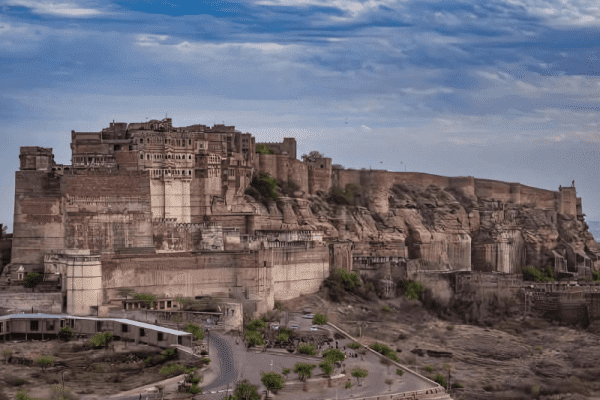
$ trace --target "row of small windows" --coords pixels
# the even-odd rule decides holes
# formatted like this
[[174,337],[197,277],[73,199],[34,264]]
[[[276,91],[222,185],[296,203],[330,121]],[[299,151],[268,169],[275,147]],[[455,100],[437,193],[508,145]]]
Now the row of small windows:
[[[146,154],[146,160],[150,160],[169,159],[176,159],[185,160],[187,155],[187,160],[192,160],[192,156],[191,154],[185,155],[181,155],[177,154],[176,155],[166,154],[168,155],[162,154]],[[144,154],[140,152],[140,159],[143,160],[144,158]]]
[[170,170],[156,169],[152,169],[154,170],[150,170],[152,175],[156,176],[175,175],[183,176],[188,175],[192,176],[192,171],[190,170]]
[[[150,144],[168,144],[176,146],[182,147],[186,145],[186,140],[184,139],[168,139],[160,137],[153,137],[149,138],[140,138],[139,141],[140,145],[145,143]],[[188,138],[188,145],[192,145],[192,140]]]
[[[189,170],[171,170],[153,169],[149,170],[152,176],[191,176],[193,171]],[[220,177],[221,173],[221,169],[214,169],[212,168],[207,170],[207,174],[205,177],[204,170],[196,170],[195,175],[198,178],[205,178]],[[230,176],[235,176],[235,169],[229,169],[226,173]]]

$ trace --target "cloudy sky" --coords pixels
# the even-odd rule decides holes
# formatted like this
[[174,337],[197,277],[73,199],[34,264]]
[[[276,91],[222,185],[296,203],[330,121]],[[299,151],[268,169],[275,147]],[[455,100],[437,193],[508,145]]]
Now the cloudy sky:
[[119,1],[101,0],[0,0],[0,168],[0,222],[12,225],[14,201],[14,171],[18,169],[19,146],[52,146],[57,163],[70,163],[70,131],[99,131],[112,121],[135,122],[171,116],[175,126],[223,123],[254,134],[258,141],[278,141],[287,136],[296,136],[300,154],[317,149],[344,167],[416,171],[449,176],[471,176],[516,182],[553,190],[574,180],[588,220],[600,220],[598,107],[599,89],[597,53],[600,36],[600,3],[596,0],[401,0],[259,0],[239,2],[202,0],[186,6],[175,0]]

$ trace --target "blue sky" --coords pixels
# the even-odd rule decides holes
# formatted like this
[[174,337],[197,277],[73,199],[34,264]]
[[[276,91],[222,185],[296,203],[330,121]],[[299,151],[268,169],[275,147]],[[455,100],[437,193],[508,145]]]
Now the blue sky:
[[450,176],[471,176],[516,182],[553,190],[575,181],[588,220],[600,220],[600,203],[598,114],[600,93],[597,56],[600,36],[600,2],[589,0],[483,0],[479,1],[309,0],[202,1],[186,3],[174,1],[0,0],[0,117],[2,141],[0,163],[0,222],[13,226],[14,171],[18,169],[19,146],[52,146],[58,163],[70,163],[70,131],[98,131],[113,121],[134,122],[170,115],[175,126],[224,123],[255,135],[258,141],[278,141],[287,136],[296,136],[300,154],[316,149],[346,167],[417,171]]

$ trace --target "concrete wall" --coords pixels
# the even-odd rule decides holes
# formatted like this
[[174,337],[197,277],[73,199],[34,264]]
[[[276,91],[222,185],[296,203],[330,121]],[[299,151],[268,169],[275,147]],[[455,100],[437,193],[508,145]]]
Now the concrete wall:
[[12,263],[41,266],[43,262],[43,255],[51,249],[62,249],[65,245],[64,218],[63,213],[64,207],[61,193],[60,176],[56,174],[42,171],[16,171],[15,176],[15,191],[14,226],[12,257]]
[[34,312],[53,313],[60,313],[62,310],[62,293],[0,293],[0,307],[2,308],[22,310],[24,311],[29,310],[29,312],[33,306]]
[[209,253],[202,254],[176,253],[155,255],[107,258],[103,261],[103,275],[104,303],[119,297],[118,288],[132,288],[137,292],[153,294],[170,298],[179,296],[192,297],[217,293],[240,293],[245,292],[257,300],[266,302],[268,309],[272,309],[274,302],[273,297],[272,268],[270,263],[265,267],[263,263],[257,263],[257,256],[255,252],[241,253],[227,252]]
[[259,264],[265,262],[272,267],[275,300],[286,300],[300,296],[305,294],[314,293],[318,291],[324,279],[328,277],[330,272],[329,259],[329,249],[324,246],[319,246],[312,249],[280,248],[267,249],[259,251]]
[[150,197],[150,186],[148,174],[143,172],[122,172],[82,172],[75,175],[64,175],[61,189],[65,197],[65,248],[72,249],[89,249],[99,251],[113,251],[118,248],[129,247],[152,247]]

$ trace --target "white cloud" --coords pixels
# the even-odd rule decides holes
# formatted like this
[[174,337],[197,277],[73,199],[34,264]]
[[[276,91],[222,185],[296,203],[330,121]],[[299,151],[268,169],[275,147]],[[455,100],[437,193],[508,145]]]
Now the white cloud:
[[361,125],[361,129],[362,128],[367,131],[371,131],[372,129],[369,127],[365,125]]
[[503,0],[509,4],[519,6],[525,9],[530,14],[546,18],[548,22],[554,25],[588,25],[595,22],[597,18],[600,18],[600,12],[597,6],[597,0],[591,0],[570,1],[562,0],[525,0],[521,1],[509,0]]
[[[389,7],[399,2],[396,0],[369,0],[365,1],[339,0],[259,0],[255,4],[269,6],[282,6],[295,7],[312,6],[333,7],[344,11],[354,17],[365,12],[376,9],[382,5]],[[331,20],[345,20],[347,19],[333,16]]]
[[94,8],[82,8],[73,3],[59,3],[30,0],[7,0],[7,5],[12,6],[19,6],[29,8],[35,13],[77,18],[82,18],[91,17],[103,14],[103,12]]
[[440,87],[438,88],[422,89],[408,88],[404,88],[400,89],[400,91],[406,94],[413,95],[417,95],[426,96],[438,94],[440,93],[449,94],[454,92],[453,89],[444,87]]

